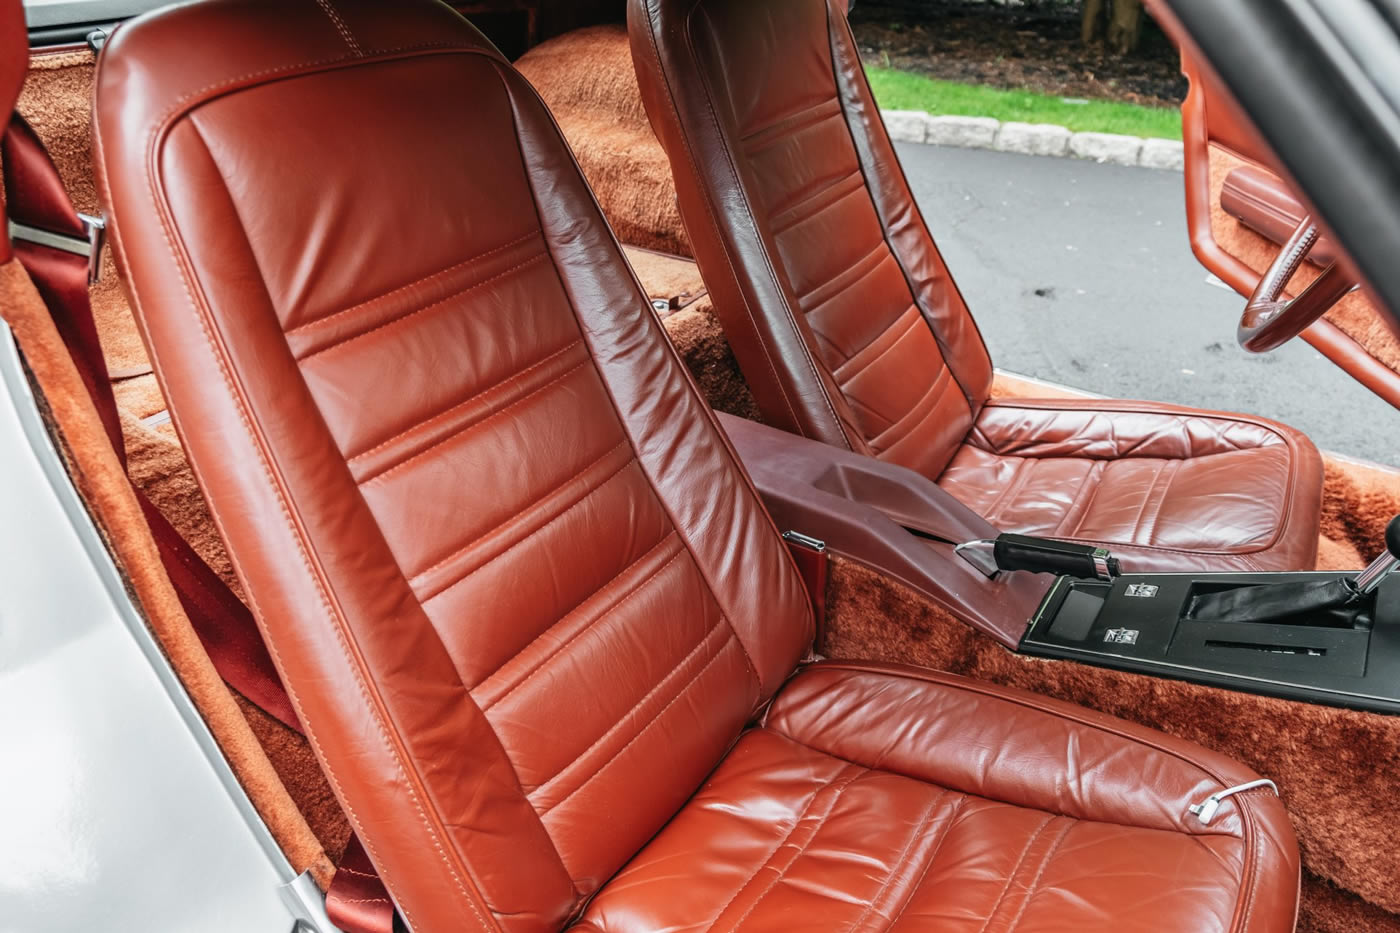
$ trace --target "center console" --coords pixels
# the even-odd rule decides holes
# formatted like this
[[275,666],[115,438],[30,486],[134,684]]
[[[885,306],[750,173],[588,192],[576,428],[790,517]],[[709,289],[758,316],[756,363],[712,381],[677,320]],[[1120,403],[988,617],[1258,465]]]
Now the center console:
[[1400,575],[1388,574],[1370,596],[1353,607],[1313,609],[1269,619],[1236,621],[1193,617],[1192,608],[1201,597],[1267,585],[1348,581],[1352,574],[1302,573],[1294,574],[1152,574],[1120,576],[1110,582],[1059,577],[1032,620],[1019,649],[1027,654],[1064,659],[1289,698],[1400,714]]
[[1068,660],[1293,699],[1400,714],[1400,572],[1400,517],[1391,523],[1386,552],[1362,573],[1192,573],[1124,574],[1107,548],[1003,533],[927,478],[901,467],[722,414],[722,426],[781,531],[864,564],[915,589],[963,621],[1019,653]]

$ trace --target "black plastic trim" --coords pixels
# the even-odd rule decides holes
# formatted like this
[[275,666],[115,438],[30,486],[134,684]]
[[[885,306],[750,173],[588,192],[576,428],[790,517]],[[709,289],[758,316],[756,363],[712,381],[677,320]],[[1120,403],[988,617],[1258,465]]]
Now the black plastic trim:
[[[1193,585],[1236,585],[1330,578],[1340,574],[1166,574],[1124,575],[1112,584],[1059,577],[1032,620],[1017,650],[1028,655],[1078,661],[1093,665],[1308,702],[1400,715],[1400,574],[1389,579],[1378,592],[1374,623],[1357,628],[1308,623],[1213,623],[1183,619],[1184,596]],[[1063,625],[1059,616],[1072,592],[1094,591],[1104,603],[1087,625],[1078,617]],[[1138,600],[1125,590],[1134,583],[1158,586],[1155,596]],[[1131,631],[1132,642],[1119,642],[1117,633]]]

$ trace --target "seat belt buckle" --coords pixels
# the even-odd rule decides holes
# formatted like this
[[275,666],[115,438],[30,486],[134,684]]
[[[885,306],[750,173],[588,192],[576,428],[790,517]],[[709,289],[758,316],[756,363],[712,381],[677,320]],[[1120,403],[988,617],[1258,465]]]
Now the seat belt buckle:
[[104,218],[79,212],[77,216],[83,226],[85,235],[81,237],[55,232],[9,219],[8,231],[11,241],[20,241],[61,251],[88,258],[87,281],[89,286],[97,283],[100,277],[101,257],[106,241],[106,223]]

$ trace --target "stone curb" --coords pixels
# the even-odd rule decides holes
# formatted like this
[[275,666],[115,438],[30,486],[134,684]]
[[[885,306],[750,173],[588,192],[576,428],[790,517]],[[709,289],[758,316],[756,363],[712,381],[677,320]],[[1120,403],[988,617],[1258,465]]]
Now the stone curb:
[[982,148],[1028,155],[1081,158],[1098,162],[1163,170],[1182,171],[1184,164],[1183,147],[1180,141],[1091,132],[1074,133],[1060,125],[1002,122],[992,118],[934,115],[921,111],[882,110],[882,114],[891,140],[967,148]]

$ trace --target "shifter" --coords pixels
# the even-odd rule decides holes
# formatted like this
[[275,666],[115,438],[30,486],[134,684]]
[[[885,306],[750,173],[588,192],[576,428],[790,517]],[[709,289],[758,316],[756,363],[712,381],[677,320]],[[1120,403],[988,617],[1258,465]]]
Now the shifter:
[[1225,622],[1267,622],[1297,616],[1342,610],[1348,613],[1350,625],[1368,625],[1366,613],[1373,593],[1400,562],[1400,516],[1396,516],[1388,525],[1385,537],[1386,550],[1356,576],[1317,581],[1291,582],[1238,587],[1220,592],[1200,594],[1194,597],[1187,608],[1185,618],[1198,621]]
[[1376,589],[1388,574],[1392,572],[1400,562],[1400,514],[1388,523],[1385,535],[1385,551],[1372,562],[1369,566],[1350,581],[1359,595],[1368,595]]

